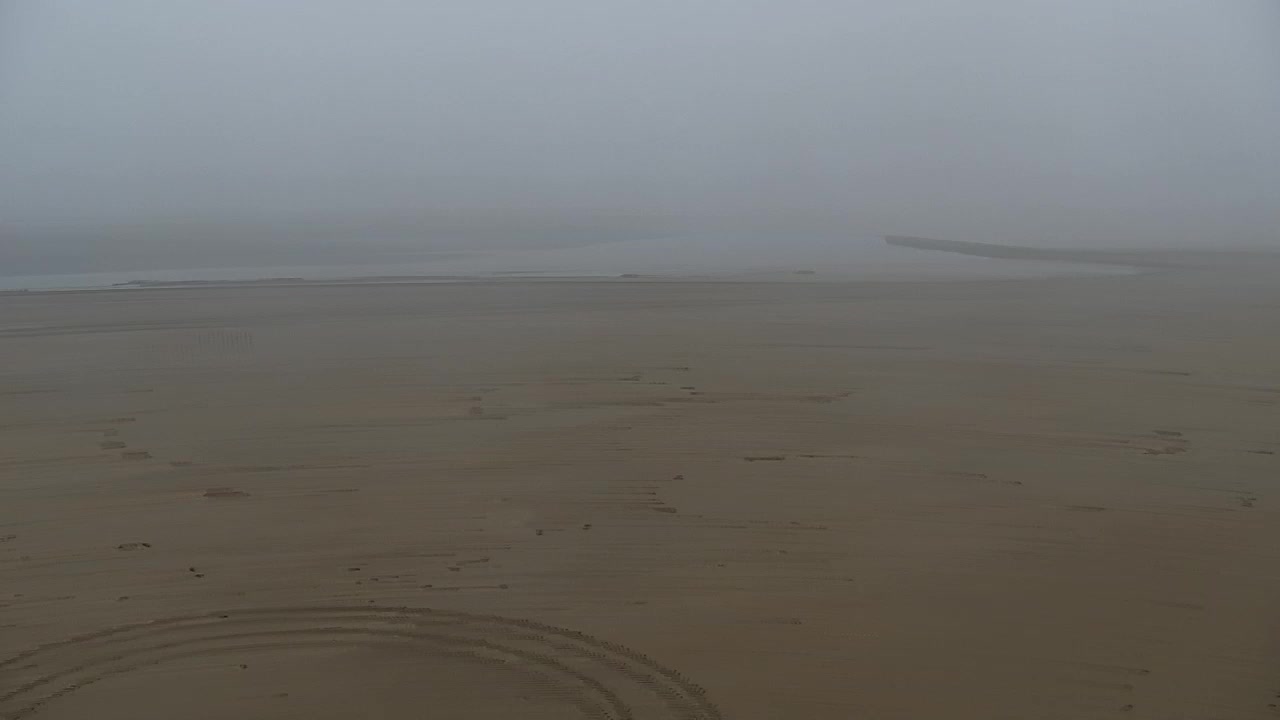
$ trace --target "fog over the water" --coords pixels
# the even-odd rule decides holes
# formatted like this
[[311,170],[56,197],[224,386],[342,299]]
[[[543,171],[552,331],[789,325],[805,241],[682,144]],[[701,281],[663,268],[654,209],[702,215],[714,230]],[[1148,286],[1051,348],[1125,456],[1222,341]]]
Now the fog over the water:
[[432,251],[556,248],[653,239],[655,253],[677,257],[687,236],[702,262],[720,246],[730,260],[737,240],[789,244],[799,267],[811,242],[823,260],[833,238],[870,238],[883,233],[1063,246],[1280,246],[1280,3],[1275,0],[865,0],[362,0],[0,0],[0,275],[192,267],[399,262]]

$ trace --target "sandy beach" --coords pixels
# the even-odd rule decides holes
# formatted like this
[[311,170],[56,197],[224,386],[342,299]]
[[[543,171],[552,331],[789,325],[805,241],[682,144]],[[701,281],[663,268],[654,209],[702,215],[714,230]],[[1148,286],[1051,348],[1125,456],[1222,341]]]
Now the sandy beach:
[[517,718],[904,720],[1259,719],[1277,717],[1280,517],[1280,271],[1254,267],[970,282],[507,282],[161,289],[2,295],[0,307],[0,718]]

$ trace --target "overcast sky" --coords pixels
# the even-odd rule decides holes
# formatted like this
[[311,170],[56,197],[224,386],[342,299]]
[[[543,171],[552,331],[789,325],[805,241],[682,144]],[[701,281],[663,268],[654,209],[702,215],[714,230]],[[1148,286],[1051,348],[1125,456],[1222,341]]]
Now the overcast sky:
[[650,215],[663,218],[808,219],[851,232],[922,234],[978,240],[1121,244],[1131,241],[1280,243],[1280,1],[1265,0],[0,0],[0,226],[12,237],[38,226],[345,220],[395,226],[445,210],[478,217],[511,212]]

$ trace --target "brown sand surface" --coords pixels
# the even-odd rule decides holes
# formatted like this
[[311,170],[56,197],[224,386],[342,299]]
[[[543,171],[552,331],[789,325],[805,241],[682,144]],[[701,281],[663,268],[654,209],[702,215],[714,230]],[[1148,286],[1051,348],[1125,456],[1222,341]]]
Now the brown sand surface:
[[8,295],[0,302],[0,718],[387,718],[886,719],[1277,718],[1280,691],[1280,274],[1191,272],[1135,276],[954,283],[823,284],[574,282],[214,288]]

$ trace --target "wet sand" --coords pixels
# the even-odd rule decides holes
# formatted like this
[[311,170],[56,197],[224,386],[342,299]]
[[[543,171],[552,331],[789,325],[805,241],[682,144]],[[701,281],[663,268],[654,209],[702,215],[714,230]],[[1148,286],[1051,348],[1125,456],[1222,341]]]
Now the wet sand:
[[51,718],[593,718],[888,719],[1275,718],[1280,700],[1280,575],[1276,572],[1280,533],[1280,274],[1254,269],[990,282],[848,283],[545,282],[210,288],[0,296],[0,661],[0,716]]

